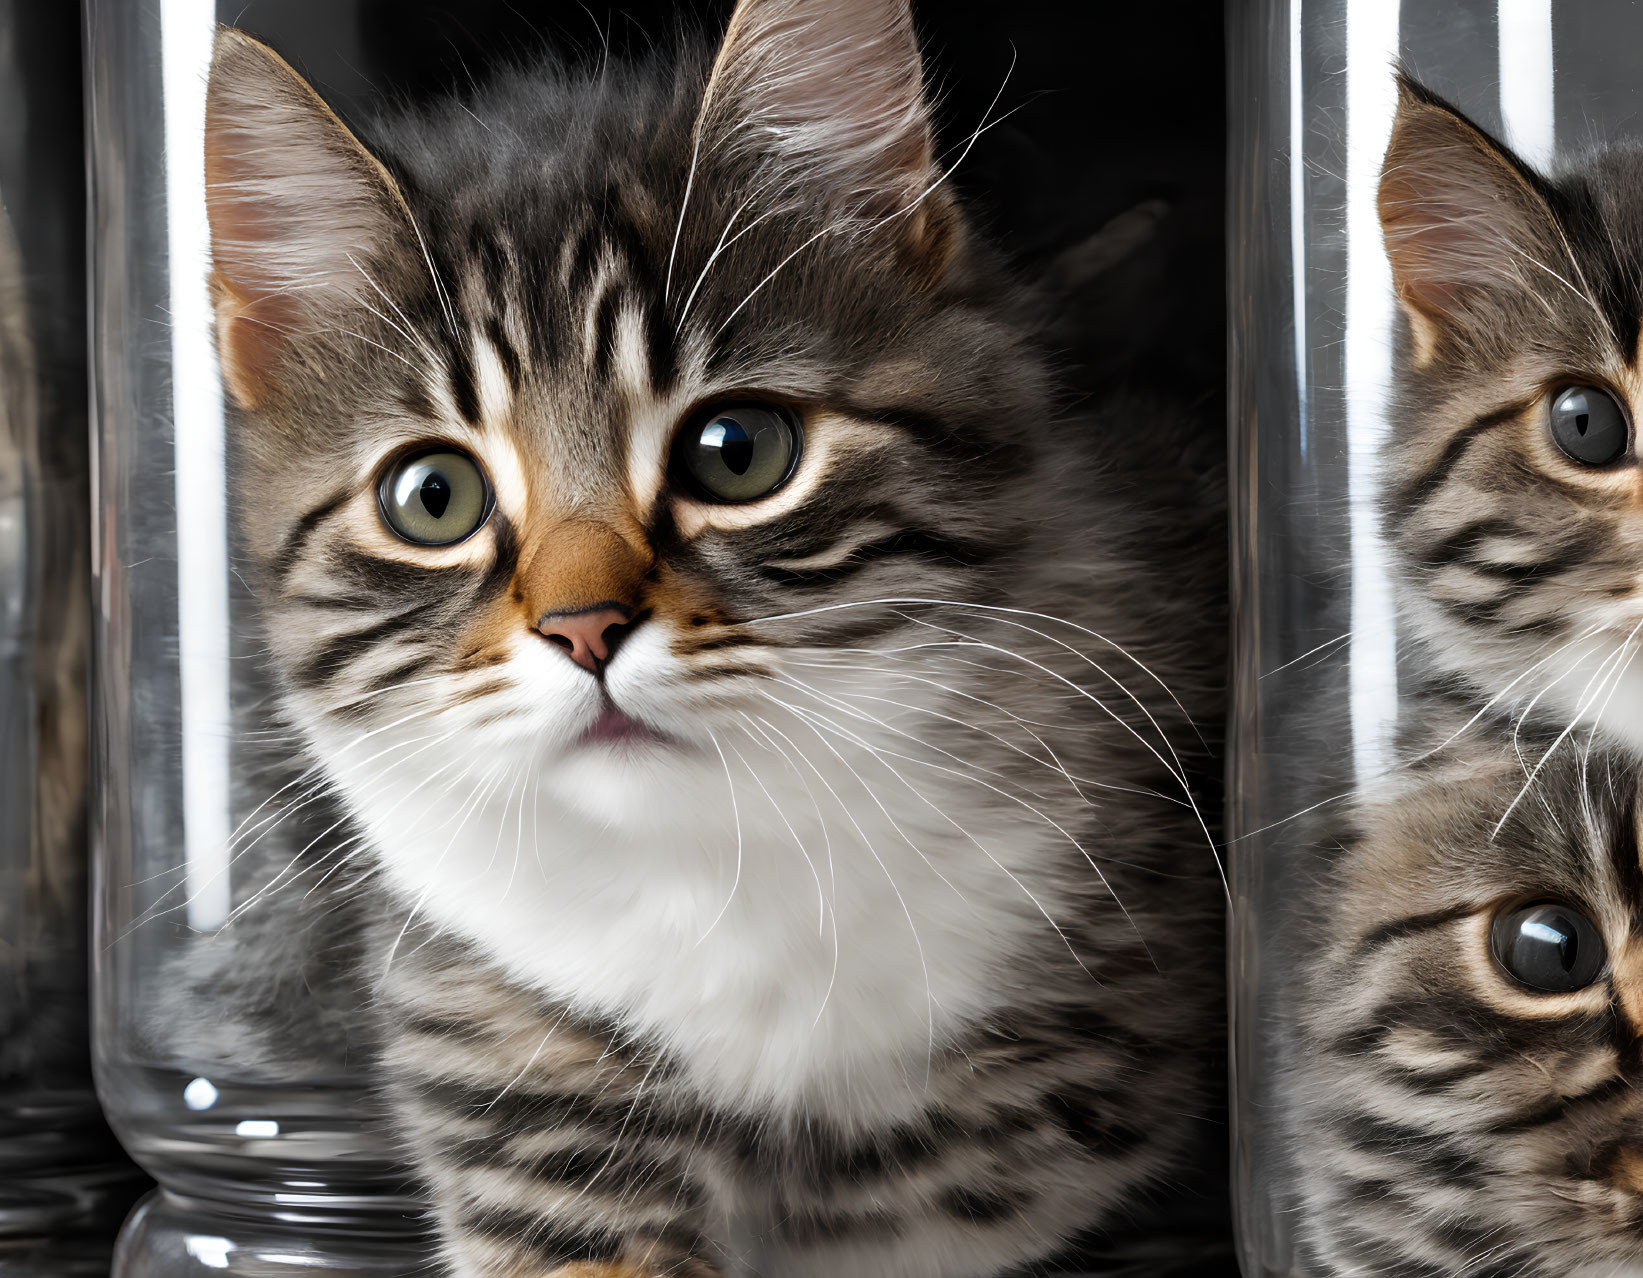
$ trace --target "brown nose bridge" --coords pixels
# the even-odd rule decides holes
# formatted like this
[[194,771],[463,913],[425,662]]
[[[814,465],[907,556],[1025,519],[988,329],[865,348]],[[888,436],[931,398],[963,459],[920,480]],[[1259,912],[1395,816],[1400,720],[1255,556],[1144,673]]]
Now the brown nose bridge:
[[533,619],[548,614],[570,614],[613,605],[630,609],[635,605],[643,577],[649,566],[649,555],[607,525],[580,521],[565,521],[545,531],[536,545],[522,583],[527,605],[534,609]]

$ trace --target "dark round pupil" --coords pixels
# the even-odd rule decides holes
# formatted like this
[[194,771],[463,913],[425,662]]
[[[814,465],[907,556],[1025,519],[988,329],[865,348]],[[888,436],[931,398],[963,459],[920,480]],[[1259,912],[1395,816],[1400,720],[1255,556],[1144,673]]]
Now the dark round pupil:
[[719,454],[724,465],[738,476],[746,474],[754,459],[755,447],[753,438],[739,422],[727,417],[718,419],[715,424],[720,430]]
[[438,471],[431,471],[423,480],[418,490],[419,497],[426,511],[435,519],[442,518],[451,500],[452,488],[446,477]]

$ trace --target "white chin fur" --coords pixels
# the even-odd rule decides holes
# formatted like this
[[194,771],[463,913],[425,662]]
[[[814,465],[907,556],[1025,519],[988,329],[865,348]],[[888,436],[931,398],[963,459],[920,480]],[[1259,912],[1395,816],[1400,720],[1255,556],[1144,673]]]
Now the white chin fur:
[[[787,756],[802,750],[811,764],[794,763],[732,711],[697,711],[660,639],[641,647],[638,633],[613,663],[609,685],[616,702],[684,744],[569,745],[602,705],[591,680],[541,644],[522,649],[508,671],[523,683],[543,677],[539,696],[508,695],[560,710],[528,711],[489,742],[481,729],[364,782],[358,756],[385,743],[325,753],[351,807],[369,831],[389,885],[425,919],[470,940],[516,979],[593,1016],[618,1017],[674,1053],[709,1098],[730,1107],[804,1108],[858,1121],[881,1121],[917,1105],[931,1046],[998,1004],[1003,966],[1049,927],[1039,909],[1059,904],[1042,871],[1058,848],[1048,827],[989,815],[984,793],[925,772],[914,794],[866,750],[835,741],[841,760],[798,718],[762,701],[756,713],[784,732]],[[457,742],[467,755],[455,780],[440,771]],[[983,852],[958,827],[981,834]]]
[[662,796],[676,796],[715,787],[728,803],[725,777],[716,755],[704,759],[699,750],[655,745],[591,745],[567,752],[541,771],[536,783],[541,787],[542,800],[571,818],[616,835],[659,835],[667,831],[684,838],[677,803],[661,802]]
[[1593,735],[1600,746],[1608,742],[1643,756],[1643,631],[1626,643],[1632,624],[1603,630],[1579,641],[1555,639],[1527,656],[1521,639],[1495,644],[1480,640],[1468,629],[1430,615],[1417,618],[1417,630],[1426,638],[1426,650],[1444,671],[1457,675],[1479,690],[1496,714],[1569,731],[1569,737]]

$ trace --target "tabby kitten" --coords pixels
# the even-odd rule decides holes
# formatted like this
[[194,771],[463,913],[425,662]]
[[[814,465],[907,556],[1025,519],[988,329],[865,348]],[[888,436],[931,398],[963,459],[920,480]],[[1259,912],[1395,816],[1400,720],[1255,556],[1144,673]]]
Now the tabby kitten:
[[1400,354],[1386,467],[1387,523],[1403,582],[1403,614],[1436,669],[1503,710],[1568,724],[1594,725],[1633,748],[1643,748],[1643,665],[1634,660],[1643,637],[1643,484],[1632,420],[1643,400],[1639,339],[1643,308],[1643,151],[1624,145],[1601,150],[1551,178],[1537,173],[1449,106],[1406,78],[1379,189],[1379,207],[1396,288],[1408,323]]
[[1223,616],[1216,456],[1180,405],[1138,393],[1070,413],[1041,339],[1050,317],[974,237],[937,161],[906,0],[742,0],[717,55],[583,73],[551,64],[509,75],[477,95],[377,121],[364,146],[275,54],[235,30],[220,34],[207,101],[207,171],[221,367],[235,403],[236,506],[286,710],[366,839],[382,924],[368,968],[383,1021],[382,1079],[437,1216],[447,1270],[462,1275],[982,1276],[1045,1258],[1130,1220],[1213,1148],[1222,894],[1194,793],[1207,761],[1186,713],[1217,726]]
[[1354,830],[1333,853],[1290,958],[1306,976],[1288,1047],[1301,1240],[1318,1274],[1611,1275],[1643,1271],[1643,1106],[1635,1089],[1643,1039],[1643,873],[1638,748],[1643,746],[1643,672],[1632,665],[1643,629],[1643,486],[1630,419],[1643,394],[1638,344],[1643,317],[1643,153],[1616,146],[1545,178],[1419,85],[1402,77],[1399,108],[1380,183],[1380,217],[1405,318],[1386,463],[1386,528],[1400,581],[1400,613],[1420,651],[1415,686],[1402,705],[1405,765],[1358,795]]
[[1435,752],[1360,800],[1357,834],[1345,841],[1311,933],[1316,937],[1295,1053],[1301,1232],[1319,1274],[1548,1275],[1637,1273],[1643,1266],[1643,963],[1643,872],[1639,835],[1643,796],[1630,755],[1560,749],[1527,784],[1522,754],[1537,759],[1553,736],[1514,739],[1510,724],[1471,720],[1470,705],[1435,699],[1412,706]]

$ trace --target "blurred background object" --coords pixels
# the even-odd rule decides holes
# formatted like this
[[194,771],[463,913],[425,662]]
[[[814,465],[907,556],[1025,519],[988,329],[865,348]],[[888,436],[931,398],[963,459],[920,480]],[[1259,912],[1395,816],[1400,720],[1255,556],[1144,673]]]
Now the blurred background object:
[[0,0],[0,1275],[65,1275],[105,1271],[114,1230],[142,1182],[105,1127],[93,1096],[88,1045],[87,960],[87,758],[86,701],[88,617],[84,218],[79,29],[72,6]]

